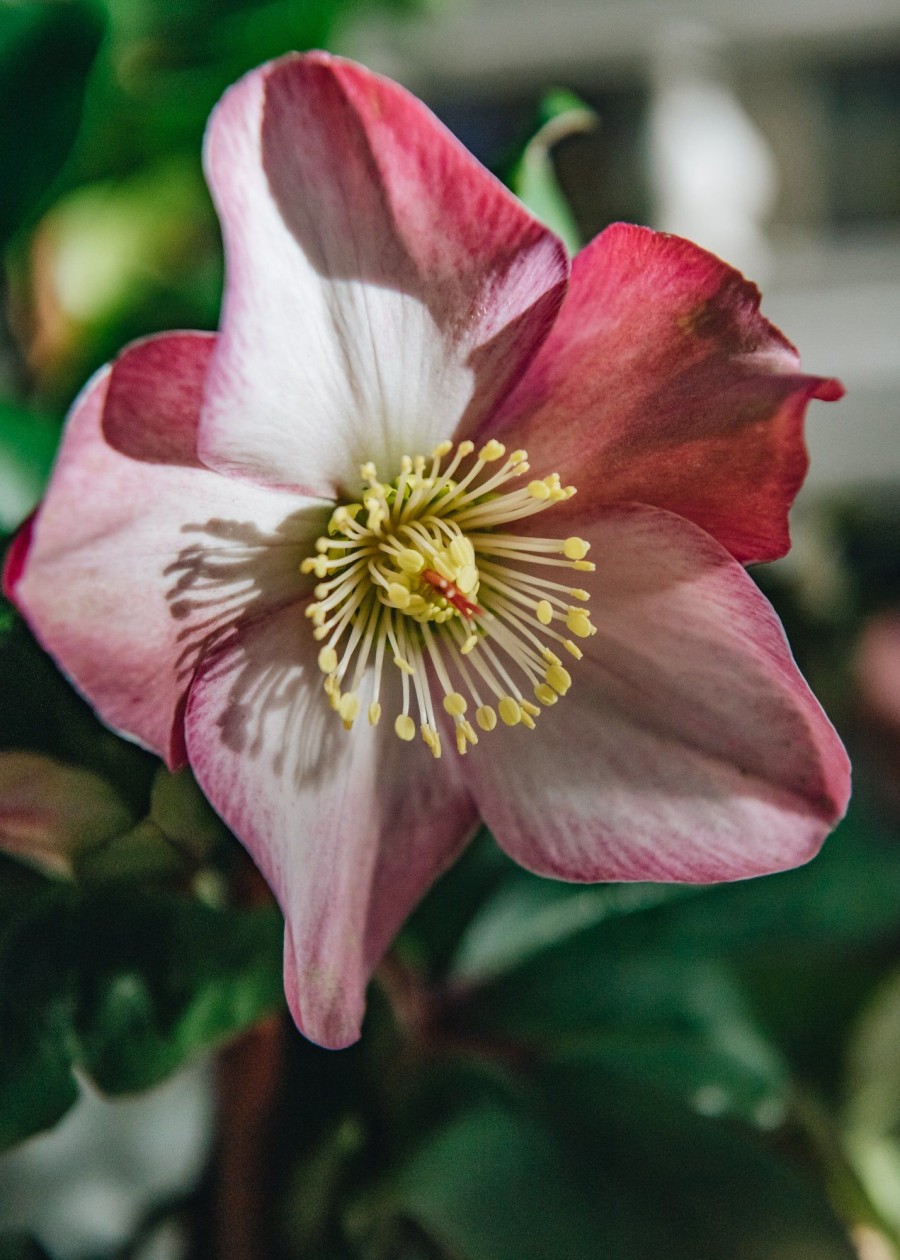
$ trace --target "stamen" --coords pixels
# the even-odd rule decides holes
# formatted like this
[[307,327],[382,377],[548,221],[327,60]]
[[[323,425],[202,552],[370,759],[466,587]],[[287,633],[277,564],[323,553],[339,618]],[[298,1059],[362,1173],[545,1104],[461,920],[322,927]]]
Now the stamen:
[[[317,660],[328,701],[348,731],[364,708],[370,725],[376,726],[382,717],[381,682],[387,652],[400,674],[402,710],[393,717],[395,733],[404,741],[414,740],[417,730],[434,757],[441,757],[442,743],[437,714],[452,725],[458,754],[479,743],[477,729],[489,733],[499,724],[534,729],[537,716],[569,691],[573,679],[547,644],[556,642],[577,660],[583,653],[574,641],[597,633],[586,607],[590,592],[543,576],[548,567],[589,572],[596,566],[585,559],[590,543],[576,536],[535,538],[509,531],[508,525],[567,500],[575,491],[554,472],[527,482],[518,481],[530,470],[525,450],[507,453],[502,443],[490,438],[476,451],[471,441],[438,443],[429,455],[403,456],[394,482],[383,482],[373,462],[361,464],[362,501],[337,506],[301,570],[316,577],[315,598],[305,608],[315,638],[323,642]],[[419,722],[409,711],[414,693]],[[438,683],[437,707],[431,690]]]

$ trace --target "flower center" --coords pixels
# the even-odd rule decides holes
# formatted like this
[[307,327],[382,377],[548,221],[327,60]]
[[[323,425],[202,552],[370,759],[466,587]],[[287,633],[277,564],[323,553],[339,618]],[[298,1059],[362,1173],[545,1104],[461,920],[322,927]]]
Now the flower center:
[[[422,738],[437,758],[442,754],[433,687],[441,688],[443,709],[453,721],[458,752],[479,741],[475,726],[488,732],[501,722],[534,729],[536,716],[568,691],[572,679],[550,644],[557,645],[577,659],[583,655],[571,636],[583,638],[597,632],[584,605],[589,592],[542,576],[547,568],[592,571],[595,566],[584,558],[590,545],[580,538],[540,538],[502,531],[505,527],[573,496],[575,487],[562,487],[558,473],[522,484],[520,480],[529,469],[526,452],[518,450],[508,455],[502,443],[491,439],[473,457],[473,442],[441,442],[428,458],[403,456],[398,477],[383,483],[371,463],[361,467],[362,501],[338,506],[301,571],[316,574],[315,600],[306,610],[323,645],[317,658],[329,700],[349,730],[362,708],[364,688],[368,693],[368,721],[375,726],[381,718],[381,677],[388,657],[401,674],[402,708],[393,721],[397,735],[406,741],[415,738],[414,699]],[[471,701],[476,725],[468,718]]]

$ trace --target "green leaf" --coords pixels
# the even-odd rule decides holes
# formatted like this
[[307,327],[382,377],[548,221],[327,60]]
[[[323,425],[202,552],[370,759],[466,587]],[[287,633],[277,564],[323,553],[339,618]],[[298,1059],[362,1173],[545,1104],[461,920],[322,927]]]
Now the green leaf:
[[589,1166],[614,1177],[632,1211],[650,1218],[665,1240],[657,1252],[628,1246],[621,1254],[629,1260],[645,1260],[660,1254],[668,1260],[794,1260],[807,1256],[822,1260],[853,1260],[856,1254],[824,1191],[812,1172],[771,1149],[759,1134],[741,1124],[703,1117],[655,1090],[623,1085],[597,1070],[593,1061],[573,1059],[564,1069],[556,1065],[539,1080],[549,1122],[559,1126]]
[[78,1097],[78,1088],[71,1072],[75,1043],[72,1021],[74,1009],[73,891],[60,886],[46,891],[12,921],[4,921],[0,940],[0,1151],[57,1122]]
[[0,7],[0,182],[4,191],[0,207],[0,244],[37,210],[67,158],[78,131],[86,82],[105,29],[101,9],[86,0],[9,4]]
[[484,903],[461,938],[450,976],[454,983],[483,982],[520,966],[533,957],[557,951],[627,948],[667,949],[692,954],[781,954],[787,946],[813,954],[823,949],[837,952],[876,941],[900,927],[900,903],[895,892],[900,880],[900,836],[897,829],[856,804],[815,860],[797,869],[764,877],[706,887],[652,884],[579,886],[544,879],[511,869],[491,900]]
[[146,1089],[165,1078],[189,1058],[247,1028],[282,1004],[282,920],[275,910],[222,911],[167,894],[121,890],[113,898],[95,894],[85,898],[80,915],[80,971],[76,1023],[80,1060],[103,1091],[114,1093]]
[[15,529],[37,504],[46,483],[59,439],[60,425],[56,422],[34,414],[12,402],[0,401],[0,530],[9,531]]
[[551,150],[564,138],[595,128],[598,120],[595,113],[572,93],[558,89],[545,94],[540,109],[541,125],[524,149],[508,178],[510,188],[537,218],[561,238],[571,254],[576,254],[582,243],[580,232],[556,176]]
[[780,1056],[758,1031],[732,977],[710,960],[680,958],[668,952],[595,949],[549,952],[492,984],[479,986],[452,1008],[453,1027],[470,1039],[514,1043],[547,1063],[564,1062],[574,1053],[583,1056],[611,1079],[646,1081],[681,1097],[706,1114],[738,1114],[757,1123],[774,1123],[784,1115],[787,1074]]
[[769,1150],[753,1130],[703,1118],[652,1090],[624,1087],[589,1063],[575,1061],[526,1080],[511,1080],[505,1093],[462,1107],[406,1158],[379,1194],[362,1203],[349,1219],[378,1259],[407,1254],[396,1243],[411,1223],[435,1249],[420,1253],[463,1260],[657,1260],[794,1260],[805,1255],[821,1260],[852,1260],[853,1251],[822,1190],[802,1169]]
[[218,910],[175,895],[120,886],[79,892],[74,886],[39,879],[10,863],[0,863],[0,1029],[0,1150],[57,1122],[78,1095],[71,1069],[82,1066],[106,1093],[143,1090],[162,1080],[190,1058],[234,1036],[282,1005],[282,922],[275,909]]
[[18,1235],[0,1234],[0,1260],[50,1260],[47,1253],[31,1238]]
[[440,1254],[459,1260],[593,1260],[605,1254],[607,1237],[620,1229],[621,1209],[613,1185],[588,1186],[583,1170],[550,1131],[525,1110],[497,1102],[464,1111],[429,1140],[403,1168],[391,1190],[389,1210],[402,1229],[402,1221],[413,1221],[440,1247]]

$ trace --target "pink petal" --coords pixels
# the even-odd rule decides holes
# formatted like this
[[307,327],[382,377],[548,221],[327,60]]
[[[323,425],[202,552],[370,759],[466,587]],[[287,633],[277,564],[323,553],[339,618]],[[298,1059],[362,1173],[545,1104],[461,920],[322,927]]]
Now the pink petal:
[[11,750],[0,753],[0,850],[13,854],[53,874],[72,874],[72,860],[84,849],[125,833],[134,821],[129,809],[110,785],[98,775],[81,767],[72,766],[35,752]]
[[597,569],[592,586],[596,636],[580,641],[586,659],[566,662],[574,681],[569,694],[540,716],[533,734],[520,727],[492,734],[492,747],[466,757],[464,770],[483,815],[501,845],[520,863],[539,873],[572,880],[666,880],[701,882],[740,878],[790,867],[810,859],[845,808],[849,793],[849,766],[839,739],[795,667],[777,618],[743,569],[718,544],[686,520],[650,507],[628,506],[608,509],[578,529],[592,544]]
[[187,705],[187,738],[191,764],[210,801],[247,847],[279,901],[286,918],[285,987],[294,1018],[306,1037],[335,1049],[358,1038],[368,978],[397,929],[426,889],[460,852],[478,820],[471,800],[458,781],[453,757],[435,761],[422,743],[401,743],[392,730],[393,699],[384,696],[385,717],[376,729],[362,715],[348,734],[328,706],[315,660],[316,645],[301,611],[289,607],[236,635],[200,668]]
[[555,470],[579,488],[578,503],[638,501],[671,510],[699,524],[745,564],[784,555],[789,545],[787,513],[805,475],[808,461],[803,439],[803,419],[810,398],[838,399],[844,391],[837,381],[801,374],[797,352],[759,313],[759,290],[723,262],[685,240],[618,223],[605,231],[575,258],[568,297],[549,337],[490,429],[525,447],[539,476]]
[[458,428],[475,426],[506,391],[551,325],[562,298],[568,269],[563,248],[445,129],[421,103],[398,86],[349,62],[318,53],[284,58],[249,74],[226,94],[210,121],[205,156],[208,179],[223,223],[228,279],[220,340],[213,361],[203,414],[201,453],[209,465],[263,482],[331,495],[338,489],[358,491],[358,466],[369,459],[392,477],[403,453],[426,453]]
[[304,593],[308,581],[299,577],[299,563],[322,524],[323,509],[307,500],[249,486],[206,469],[197,461],[195,441],[201,389],[213,339],[206,334],[173,334],[135,344],[110,368],[95,376],[74,405],[48,492],[34,524],[30,544],[19,544],[7,566],[7,584],[40,641],[108,723],[176,763],[183,759],[182,706],[198,656],[235,624]]

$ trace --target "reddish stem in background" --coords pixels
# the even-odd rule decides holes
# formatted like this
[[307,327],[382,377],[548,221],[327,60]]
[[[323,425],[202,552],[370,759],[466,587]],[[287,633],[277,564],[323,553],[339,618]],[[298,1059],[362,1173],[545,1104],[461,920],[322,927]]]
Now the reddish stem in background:
[[[216,1066],[218,1106],[218,1135],[214,1175],[214,1253],[218,1260],[256,1260],[272,1253],[271,1239],[272,1217],[269,1181],[275,1113],[279,1097],[285,1049],[285,1029],[281,1015],[272,1015],[246,1032],[219,1053]],[[235,903],[247,907],[271,902],[271,892],[249,860],[242,862],[232,881]]]

